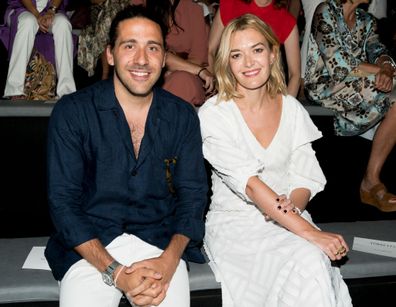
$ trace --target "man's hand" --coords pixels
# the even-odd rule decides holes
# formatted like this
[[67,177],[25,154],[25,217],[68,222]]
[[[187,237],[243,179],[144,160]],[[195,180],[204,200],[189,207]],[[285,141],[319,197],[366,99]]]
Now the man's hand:
[[[153,280],[146,280],[139,286],[128,292],[127,294],[132,302],[140,306],[144,306],[149,304],[156,306],[160,304],[163,300],[165,298],[167,289],[179,263],[180,259],[164,253],[159,257],[149,259],[134,263],[131,267],[125,269],[125,274],[133,274],[137,271],[144,269],[148,269],[160,273],[162,277],[161,279]],[[145,282],[151,286],[149,287],[146,286]]]
[[162,275],[157,271],[144,267],[135,268],[132,272],[130,268],[120,267],[114,272],[114,276],[117,276],[116,281],[116,286],[125,293],[130,301],[139,306],[155,305],[158,300],[162,301],[165,296],[165,290],[158,285],[160,285],[159,280],[162,280]]

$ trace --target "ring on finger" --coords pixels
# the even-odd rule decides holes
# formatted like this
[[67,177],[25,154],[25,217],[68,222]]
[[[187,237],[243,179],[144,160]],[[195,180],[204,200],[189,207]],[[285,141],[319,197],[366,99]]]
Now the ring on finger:
[[337,251],[335,254],[335,256],[343,254],[346,252],[346,248],[343,246],[341,246]]

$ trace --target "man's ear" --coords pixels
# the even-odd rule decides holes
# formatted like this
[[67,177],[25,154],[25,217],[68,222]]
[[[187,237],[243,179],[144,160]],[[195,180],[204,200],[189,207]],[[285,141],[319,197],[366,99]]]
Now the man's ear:
[[107,45],[106,48],[106,55],[107,61],[110,66],[114,66],[114,58],[112,49],[110,45]]

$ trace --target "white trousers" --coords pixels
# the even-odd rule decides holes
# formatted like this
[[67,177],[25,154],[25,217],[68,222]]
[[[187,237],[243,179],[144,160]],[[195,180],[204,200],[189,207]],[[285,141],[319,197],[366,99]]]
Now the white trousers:
[[[93,266],[85,260],[80,260],[69,269],[60,283],[60,307],[74,307],[78,306],[91,307],[118,307],[122,296],[122,292],[116,288],[108,286],[103,282],[101,273]],[[160,256],[163,251],[156,247],[145,242],[133,235],[123,234],[111,242],[106,248],[113,258],[122,264],[128,266],[135,262],[151,258]],[[185,261],[181,260],[177,269],[172,279],[164,301],[158,306],[165,307],[190,307],[190,294],[188,274]]]
[[[4,96],[24,95],[24,84],[27,65],[31,55],[34,44],[35,37],[39,29],[36,17],[27,11],[20,14],[18,18],[18,25],[10,60]],[[73,53],[72,28],[68,19],[62,14],[56,14],[50,31],[53,35],[55,50],[55,60],[57,75],[57,94],[59,97],[74,92],[76,88],[73,75]]]

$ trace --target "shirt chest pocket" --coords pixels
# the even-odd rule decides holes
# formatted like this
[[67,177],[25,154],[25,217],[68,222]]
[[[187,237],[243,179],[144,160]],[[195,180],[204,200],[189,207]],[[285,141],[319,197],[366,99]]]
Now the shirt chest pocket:
[[157,188],[158,196],[176,196],[175,178],[176,174],[177,163],[178,161],[176,156],[170,156],[168,157],[157,158],[153,161],[152,168],[152,174],[151,178],[153,183]]

